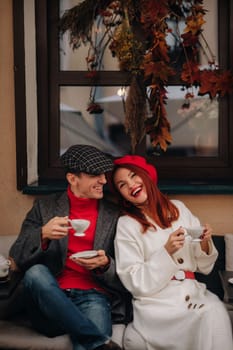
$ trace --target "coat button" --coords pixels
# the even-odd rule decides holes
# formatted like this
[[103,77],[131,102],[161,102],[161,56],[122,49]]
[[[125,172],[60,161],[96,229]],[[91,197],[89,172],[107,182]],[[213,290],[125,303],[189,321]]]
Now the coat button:
[[183,258],[178,258],[177,260],[179,264],[182,264],[184,262]]

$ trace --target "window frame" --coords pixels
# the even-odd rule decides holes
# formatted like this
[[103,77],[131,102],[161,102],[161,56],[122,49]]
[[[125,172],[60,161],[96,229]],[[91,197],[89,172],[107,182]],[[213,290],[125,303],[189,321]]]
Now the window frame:
[[[59,71],[59,40],[58,29],[57,25],[48,26],[57,22],[58,10],[58,0],[35,0],[36,21],[37,79],[38,121],[38,181],[39,187],[43,185],[58,184],[63,182],[64,174],[59,162],[59,86],[91,86],[91,79],[86,78],[86,71]],[[211,185],[222,184],[232,184],[233,178],[233,118],[231,118],[233,109],[233,100],[225,96],[220,103],[219,118],[219,157],[176,157],[172,156],[158,157],[147,157],[151,162],[155,164],[158,170],[162,186],[177,186],[181,185],[185,188],[184,184],[198,185],[203,184]],[[23,65],[25,59],[23,49],[25,45],[22,41],[23,23],[23,0],[14,0],[14,30],[15,76],[16,127],[17,159],[17,187],[21,190],[27,186],[27,155],[26,132],[26,115],[25,72]],[[218,4],[219,43],[219,61],[220,67],[228,68],[233,66],[233,55],[230,43],[233,38],[233,28],[231,24],[233,17],[233,5],[230,0],[220,0]],[[98,72],[96,79],[96,85],[106,85],[117,86],[127,84],[130,80],[130,74],[116,71]],[[145,156],[145,139],[137,147],[135,152]],[[178,85],[179,81],[172,81],[171,85]]]

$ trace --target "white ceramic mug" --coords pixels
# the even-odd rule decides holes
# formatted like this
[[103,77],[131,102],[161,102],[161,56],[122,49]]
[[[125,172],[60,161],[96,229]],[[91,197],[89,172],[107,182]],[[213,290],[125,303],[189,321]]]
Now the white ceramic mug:
[[9,273],[10,265],[10,260],[5,258],[3,255],[0,255],[0,279],[3,279],[7,277]]
[[204,231],[204,226],[198,226],[194,227],[188,227],[188,228],[186,227],[185,229],[188,235],[192,237],[193,240],[201,240],[201,237]]
[[81,219],[68,219],[68,220],[72,227],[75,230],[75,234],[73,234],[77,236],[81,236],[85,235],[85,230],[89,227],[90,223],[90,221],[89,220]]

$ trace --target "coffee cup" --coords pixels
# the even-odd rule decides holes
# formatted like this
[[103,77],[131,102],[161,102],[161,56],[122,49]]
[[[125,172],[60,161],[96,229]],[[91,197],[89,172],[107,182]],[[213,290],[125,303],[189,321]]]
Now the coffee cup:
[[74,235],[77,236],[84,236],[85,234],[85,230],[89,227],[90,223],[90,221],[89,220],[81,219],[68,219],[68,220],[72,227],[75,231]]
[[204,226],[197,226],[195,227],[187,227],[185,228],[187,235],[191,236],[193,241],[201,241],[204,230]]
[[3,280],[7,278],[9,274],[10,264],[10,260],[5,258],[3,255],[0,255],[0,280]]

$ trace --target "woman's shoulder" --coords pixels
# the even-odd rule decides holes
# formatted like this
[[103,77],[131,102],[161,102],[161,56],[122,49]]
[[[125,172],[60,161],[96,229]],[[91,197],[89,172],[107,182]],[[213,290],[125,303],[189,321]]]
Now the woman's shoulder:
[[139,237],[142,236],[141,233],[141,226],[139,222],[135,219],[127,215],[123,215],[118,219],[117,228],[116,239],[120,239],[133,240],[138,239],[135,237]]
[[128,215],[123,215],[119,217],[118,221],[118,225],[131,225],[128,227],[132,227],[132,225],[140,226],[139,222],[134,218]]
[[183,215],[187,216],[191,216],[189,215],[193,216],[193,214],[191,210],[187,207],[185,203],[179,200],[173,199],[175,200],[171,200],[173,204],[177,207],[180,214],[180,215],[185,216]]
[[171,201],[179,210],[182,209],[186,208],[186,206],[182,201],[175,199],[171,199]]

